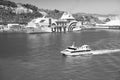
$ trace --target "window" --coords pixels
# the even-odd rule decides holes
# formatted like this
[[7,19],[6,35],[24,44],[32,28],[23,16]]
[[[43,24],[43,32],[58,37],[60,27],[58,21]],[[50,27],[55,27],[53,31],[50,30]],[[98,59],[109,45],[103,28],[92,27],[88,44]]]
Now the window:
[[42,23],[46,20],[41,20],[40,23]]

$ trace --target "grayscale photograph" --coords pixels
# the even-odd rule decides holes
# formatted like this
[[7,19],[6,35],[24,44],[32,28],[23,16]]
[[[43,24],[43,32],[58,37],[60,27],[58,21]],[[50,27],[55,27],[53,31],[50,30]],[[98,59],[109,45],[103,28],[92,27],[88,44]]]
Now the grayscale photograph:
[[0,80],[120,80],[120,0],[0,0]]

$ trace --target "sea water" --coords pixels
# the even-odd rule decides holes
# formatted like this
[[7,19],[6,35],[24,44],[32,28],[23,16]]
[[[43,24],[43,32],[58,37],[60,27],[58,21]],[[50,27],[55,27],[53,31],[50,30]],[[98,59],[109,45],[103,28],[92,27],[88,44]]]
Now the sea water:
[[95,50],[110,49],[119,49],[120,47],[120,31],[118,30],[86,30],[88,31],[73,32],[59,33],[55,33],[35,34],[20,34],[22,33],[14,34],[0,33],[0,80],[120,80],[120,52],[117,52],[104,54],[92,56],[87,56],[65,57],[61,55],[60,51],[71,45],[74,41],[76,46],[80,46],[84,44],[90,45],[91,48]]

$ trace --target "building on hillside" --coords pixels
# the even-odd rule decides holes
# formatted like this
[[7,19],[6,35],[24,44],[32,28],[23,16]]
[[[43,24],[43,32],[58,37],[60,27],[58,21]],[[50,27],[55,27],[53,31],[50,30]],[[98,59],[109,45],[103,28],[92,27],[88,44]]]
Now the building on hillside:
[[72,21],[76,19],[72,16],[73,15],[68,12],[64,12],[60,19],[63,20]]
[[4,25],[0,25],[0,32],[2,32],[4,27],[2,26]]
[[52,30],[54,32],[60,32],[64,31],[65,33],[66,30],[68,21],[66,20],[57,20],[56,23],[56,25],[53,30],[53,27]]
[[11,24],[7,24],[7,25],[9,28],[16,25],[20,25],[16,23],[9,23]]
[[51,27],[53,24],[56,25],[56,21],[55,23],[56,19],[44,17],[40,17],[42,18],[37,18],[32,20],[28,23],[26,27],[27,27],[27,33],[33,33],[46,32],[52,32]]
[[8,29],[7,24],[2,22],[0,22],[0,32],[2,32]]
[[73,29],[74,28],[75,28],[77,22],[73,16],[71,16],[73,15],[68,12],[64,12],[60,19],[56,21],[56,25],[57,23],[55,30],[55,31],[59,32],[64,31],[72,31]]
[[4,25],[0,25],[0,32],[5,32],[9,30],[8,26]]
[[75,19],[72,15],[72,14],[66,12],[64,13],[63,14],[60,19],[57,20],[57,19],[50,18],[44,17],[48,14],[41,13],[45,16],[31,20],[26,27],[27,27],[27,33],[33,33],[48,32],[59,32],[68,31],[72,31],[74,27],[75,29],[77,21]]
[[120,16],[114,16],[116,17],[111,17],[110,20],[111,21],[109,21],[104,24],[97,24],[95,25],[104,27],[113,28],[120,28]]
[[110,17],[106,17],[100,16],[96,18],[100,19],[98,20],[104,21],[108,18]]
[[13,32],[24,32],[25,29],[25,25],[16,23],[9,23],[8,25],[7,23],[8,31]]

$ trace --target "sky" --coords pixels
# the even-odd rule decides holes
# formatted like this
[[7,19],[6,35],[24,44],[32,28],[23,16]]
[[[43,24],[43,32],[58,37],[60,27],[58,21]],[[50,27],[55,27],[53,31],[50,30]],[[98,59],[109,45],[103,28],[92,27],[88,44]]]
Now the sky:
[[79,13],[77,12],[86,13],[90,13],[105,14],[120,14],[120,0],[11,0],[9,1],[13,1],[17,3],[28,3],[36,6],[40,8],[48,9],[52,9],[52,10],[56,9],[64,11],[68,11],[72,13]]

